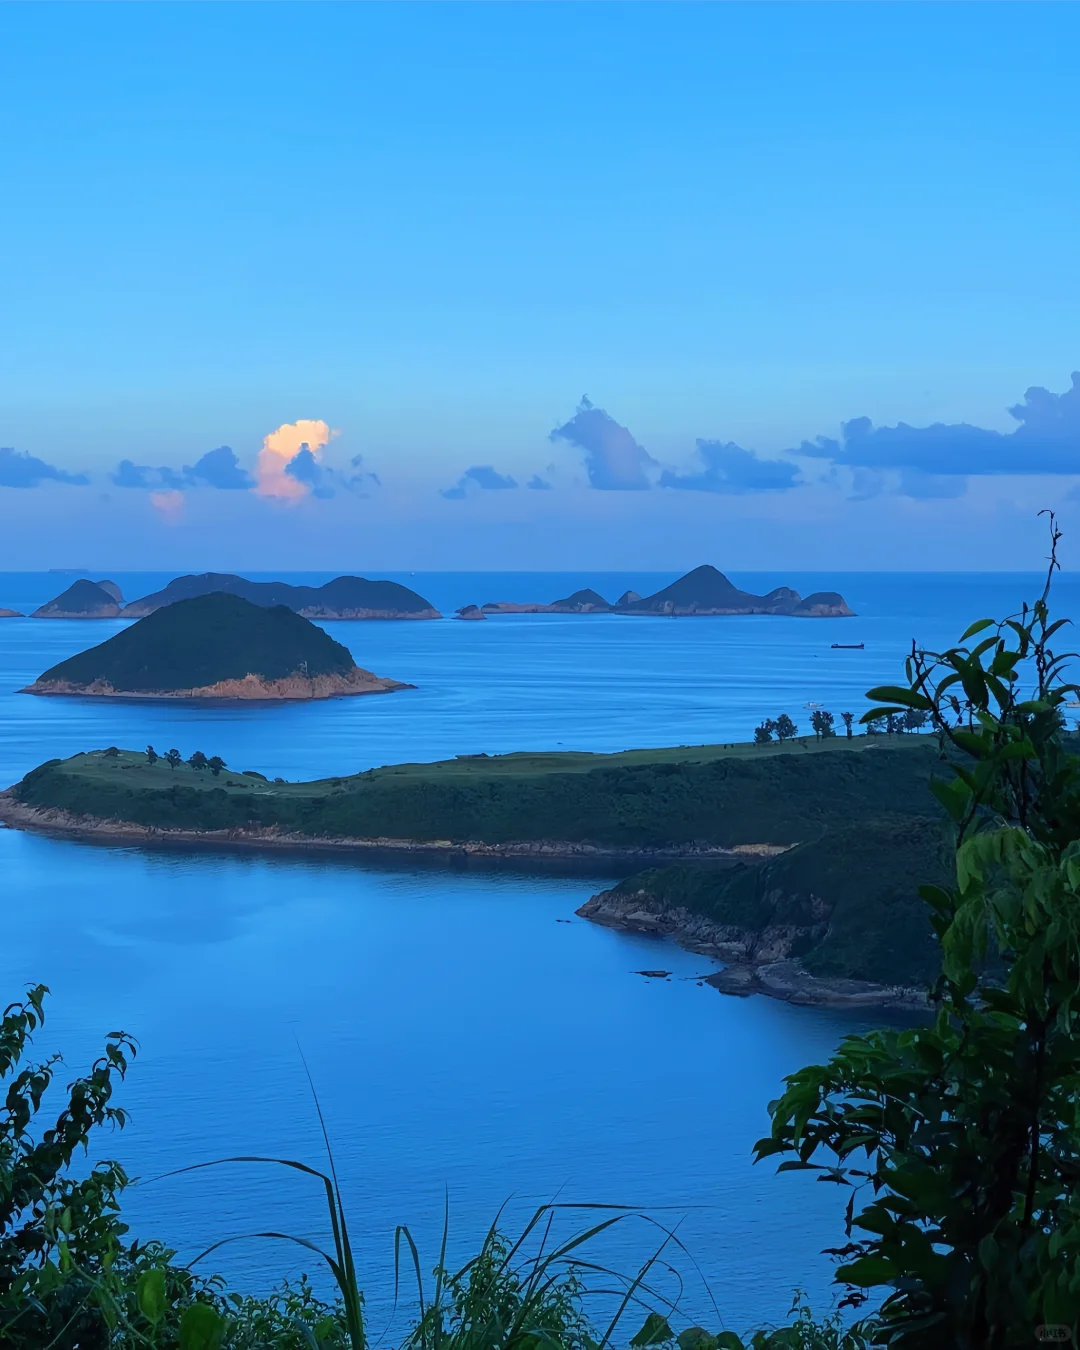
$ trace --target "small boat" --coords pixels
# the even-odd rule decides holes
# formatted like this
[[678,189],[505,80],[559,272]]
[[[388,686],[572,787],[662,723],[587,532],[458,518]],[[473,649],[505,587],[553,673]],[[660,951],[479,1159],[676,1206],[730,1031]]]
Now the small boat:
[[808,709],[819,709],[825,706],[821,702],[810,701],[804,706]]
[[831,649],[862,650],[866,647],[864,643],[854,643],[850,644],[832,643]]

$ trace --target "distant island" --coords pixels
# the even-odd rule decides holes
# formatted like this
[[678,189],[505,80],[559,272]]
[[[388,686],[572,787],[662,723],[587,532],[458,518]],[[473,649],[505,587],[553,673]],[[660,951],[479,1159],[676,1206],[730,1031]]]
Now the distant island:
[[912,735],[835,738],[764,745],[720,745],[602,754],[567,752],[471,755],[437,763],[392,765],[345,777],[282,785],[232,769],[215,777],[180,763],[170,766],[133,751],[112,749],[46,762],[0,796],[0,818],[13,826],[116,841],[167,841],[271,849],[318,847],[357,854],[425,855],[457,863],[498,859],[637,874],[588,900],[578,912],[590,920],[677,941],[729,964],[709,980],[727,992],[759,992],[801,1003],[918,1002],[920,985],[935,969],[934,946],[918,885],[942,876],[947,845],[942,812],[929,787],[941,754],[934,738]]
[[350,652],[313,623],[284,606],[264,607],[234,595],[217,592],[165,606],[104,642],[50,668],[22,692],[45,695],[67,695],[148,699],[249,700],[307,699],[389,692],[409,686],[376,676],[356,665]]
[[633,591],[626,591],[613,605],[593,589],[584,589],[549,604],[504,602],[492,602],[482,605],[483,613],[491,615],[525,613],[590,614],[598,613],[674,617],[749,615],[775,615],[805,618],[853,616],[853,612],[840,594],[835,592],[816,592],[804,598],[791,587],[778,587],[763,597],[742,591],[712,565],[702,565],[653,595],[643,598]]
[[224,593],[240,597],[253,604],[264,607],[285,606],[305,618],[314,620],[437,619],[443,616],[425,598],[399,583],[352,576],[341,576],[319,587],[299,586],[277,581],[257,582],[232,574],[207,573],[176,578],[160,591],[134,601],[124,607],[123,618],[143,618],[165,606],[213,593]]
[[26,616],[18,611],[0,608],[0,619],[13,618],[21,618]]
[[76,581],[62,593],[33,612],[32,619],[100,619],[120,617],[123,598],[120,588],[112,581],[95,582],[88,579],[81,579]]

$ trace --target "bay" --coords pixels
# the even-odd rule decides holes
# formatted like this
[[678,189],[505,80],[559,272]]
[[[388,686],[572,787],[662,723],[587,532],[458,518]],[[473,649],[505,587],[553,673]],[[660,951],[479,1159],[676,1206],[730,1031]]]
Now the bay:
[[[376,867],[311,855],[273,856],[90,845],[0,830],[4,923],[0,984],[6,1002],[28,981],[45,980],[54,992],[44,1044],[63,1047],[71,1074],[87,1065],[105,1032],[121,1025],[140,1038],[141,1052],[120,1097],[134,1111],[130,1128],[100,1146],[143,1178],[231,1152],[321,1158],[305,1058],[329,1125],[375,1325],[391,1314],[394,1225],[408,1222],[432,1266],[448,1201],[452,1253],[467,1255],[508,1196],[512,1221],[551,1197],[642,1206],[673,1224],[691,1257],[678,1254],[688,1312],[711,1320],[707,1282],[729,1327],[781,1318],[797,1286],[828,1306],[830,1265],[819,1249],[841,1241],[843,1198],[834,1189],[749,1164],[783,1074],[827,1056],[842,1035],[880,1018],[721,997],[695,980],[711,963],[673,947],[596,928],[574,918],[575,907],[612,877]],[[971,619],[1015,608],[1041,581],[1024,575],[732,576],[744,588],[840,589],[857,618],[813,621],[756,617],[689,620],[541,615],[464,622],[325,624],[364,666],[418,686],[402,694],[305,705],[206,707],[31,698],[16,692],[47,667],[120,629],[121,622],[0,621],[0,780],[6,786],[42,760],[108,744],[221,754],[230,765],[294,779],[358,771],[376,764],[518,749],[616,749],[747,739],[758,720],[785,711],[806,726],[808,702],[861,713],[865,688],[895,678],[913,638],[932,646],[954,640]],[[325,1238],[319,1198],[310,1186],[263,1169],[232,1167],[134,1187],[127,1208],[135,1232],[165,1239],[186,1257],[228,1234],[275,1228]],[[629,587],[648,594],[672,575],[486,574],[395,575],[443,609],[500,599],[549,601],[588,584],[612,599]],[[242,1288],[265,1289],[298,1266],[291,1250],[248,1241],[213,1258]],[[29,610],[71,580],[47,574],[0,574],[0,606]],[[658,1244],[641,1224],[611,1237],[604,1254],[628,1270]],[[147,574],[113,577],[132,599],[169,579]],[[1057,583],[1057,611],[1075,612],[1080,580],[1069,574]],[[658,966],[672,971],[670,982],[633,973]],[[864,651],[832,651],[834,641],[866,643]],[[281,574],[317,585],[330,575]]]

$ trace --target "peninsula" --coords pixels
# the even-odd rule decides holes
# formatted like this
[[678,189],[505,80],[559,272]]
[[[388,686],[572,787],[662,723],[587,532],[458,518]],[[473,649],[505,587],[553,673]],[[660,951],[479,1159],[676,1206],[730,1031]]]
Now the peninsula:
[[730,964],[713,979],[729,992],[762,992],[803,1001],[904,1001],[930,968],[927,919],[916,886],[941,878],[943,847],[941,816],[928,784],[940,752],[931,737],[864,736],[763,746],[722,745],[611,754],[563,753],[468,756],[438,763],[389,766],[346,777],[283,785],[233,771],[213,777],[115,748],[47,762],[0,796],[0,819],[16,827],[123,841],[176,841],[270,849],[315,847],[357,854],[425,855],[450,861],[500,859],[611,871],[628,879],[588,900],[579,913],[594,921],[671,938]]
[[265,607],[285,606],[305,618],[317,620],[437,619],[442,616],[425,598],[399,583],[351,576],[341,576],[319,587],[298,586],[279,581],[257,582],[232,574],[207,573],[176,578],[160,591],[131,602],[123,610],[123,618],[143,618],[157,610],[180,601],[220,592],[240,597],[253,604]]
[[261,607],[237,596],[217,592],[166,606],[107,640],[49,669],[22,693],[147,699],[248,700],[307,699],[386,692],[408,687],[357,667],[349,651],[314,624],[284,606]]
[[93,619],[116,618],[120,616],[123,598],[119,587],[111,581],[97,582],[86,579],[76,581],[62,593],[33,612],[32,619]]
[[603,613],[671,617],[753,615],[774,615],[804,618],[852,617],[853,612],[838,592],[816,592],[804,597],[790,587],[778,587],[763,597],[742,591],[714,567],[704,564],[653,595],[644,598],[629,589],[613,604],[593,589],[584,589],[549,604],[538,603],[490,602],[481,607],[487,615],[530,613],[587,614]]

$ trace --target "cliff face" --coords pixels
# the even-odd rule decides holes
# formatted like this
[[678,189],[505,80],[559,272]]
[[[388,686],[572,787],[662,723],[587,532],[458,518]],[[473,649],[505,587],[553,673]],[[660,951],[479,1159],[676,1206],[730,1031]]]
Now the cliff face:
[[354,667],[349,672],[308,677],[297,674],[277,679],[267,679],[253,674],[187,689],[149,690],[128,690],[116,688],[106,681],[98,680],[83,684],[61,681],[38,681],[21,692],[43,695],[57,695],[156,700],[172,699],[210,701],[261,701],[306,700],[391,692],[413,687],[399,682],[379,677],[359,667]]

